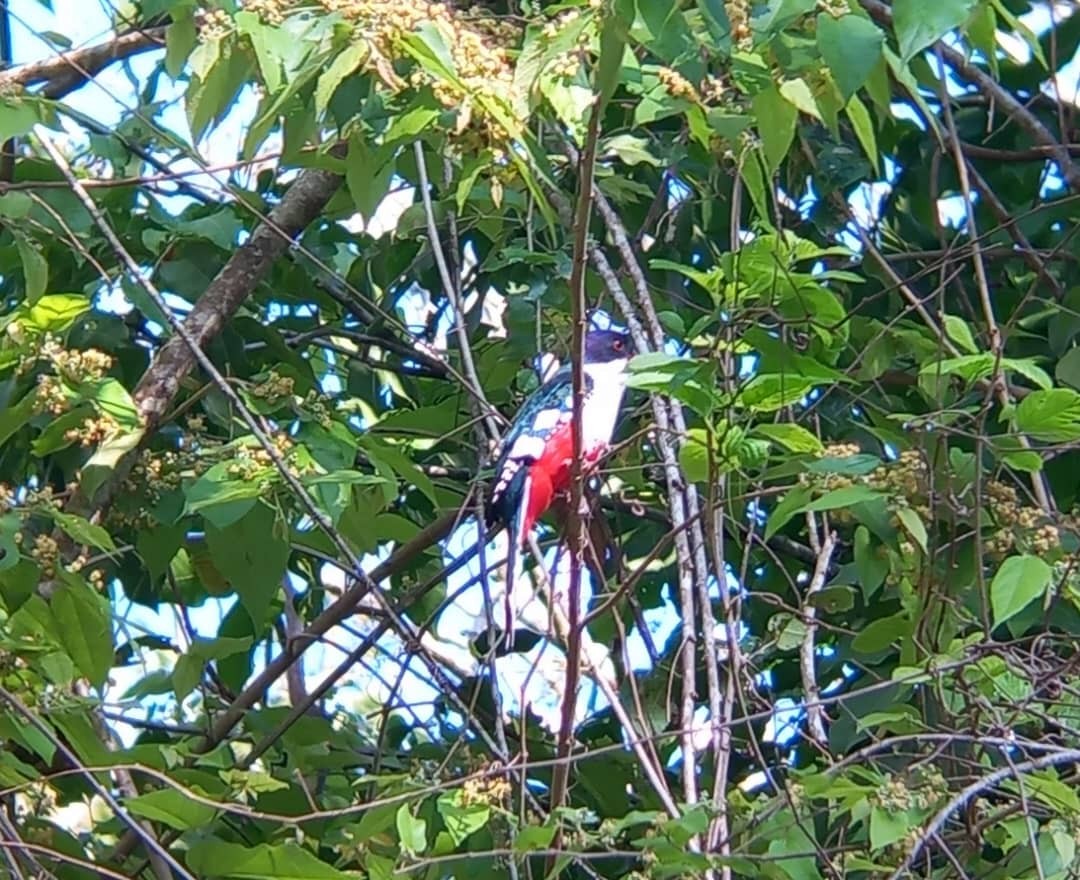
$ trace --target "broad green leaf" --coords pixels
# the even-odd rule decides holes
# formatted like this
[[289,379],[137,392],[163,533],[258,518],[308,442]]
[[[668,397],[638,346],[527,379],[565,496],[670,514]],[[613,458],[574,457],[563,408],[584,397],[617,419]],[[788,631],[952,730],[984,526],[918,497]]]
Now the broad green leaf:
[[906,615],[900,613],[887,617],[873,620],[861,628],[852,641],[852,649],[859,654],[868,655],[878,654],[891,646],[898,640],[911,634],[911,624]]
[[1035,439],[1051,443],[1068,442],[1080,439],[1080,392],[1072,389],[1057,388],[1049,390],[1034,391],[1018,403],[1012,418],[1018,431]]
[[91,303],[85,296],[78,294],[51,294],[40,297],[29,309],[24,319],[29,325],[40,331],[58,334],[66,330],[82,315],[91,310]]
[[197,44],[198,38],[194,17],[190,14],[183,15],[177,12],[172,15],[172,22],[166,30],[166,52],[164,62],[164,67],[167,74],[175,81],[179,78],[190,55]]
[[809,487],[797,486],[786,493],[770,514],[767,523],[764,536],[767,540],[778,531],[799,512],[805,510],[805,506],[812,499],[812,493]]
[[827,13],[820,13],[817,18],[817,44],[823,58],[830,69],[844,101],[848,101],[863,85],[871,72],[881,59],[884,34],[869,18],[854,14],[843,15],[837,18]]
[[76,579],[62,582],[51,598],[50,605],[59,631],[63,633],[63,646],[81,674],[87,678],[94,687],[99,687],[104,683],[113,664],[113,644],[111,622],[111,610],[107,600]]
[[214,565],[236,591],[256,628],[264,624],[272,599],[280,591],[290,553],[287,531],[275,512],[267,505],[258,503],[241,519],[223,529],[207,524],[206,539]]
[[491,809],[487,803],[465,803],[461,788],[450,792],[445,792],[437,799],[437,808],[455,844],[459,845],[472,834],[486,826],[490,819]]
[[356,40],[338,53],[330,64],[319,78],[319,82],[315,84],[315,112],[321,116],[326,112],[326,108],[341,82],[354,70],[362,65],[368,54],[367,40]]
[[970,327],[966,321],[956,315],[943,315],[943,326],[947,337],[967,354],[976,354],[980,352],[976,343]]
[[0,409],[0,446],[21,428],[25,427],[35,410],[36,392],[30,391],[16,404],[6,409]]
[[192,799],[183,792],[168,787],[125,800],[125,807],[136,815],[155,822],[160,822],[174,829],[181,831],[208,826],[216,816],[216,811],[213,807]]
[[866,526],[860,524],[856,529],[854,539],[854,562],[865,600],[869,600],[882,585],[889,571],[888,557],[879,551],[880,544],[876,544]]
[[1005,358],[1002,362],[1003,368],[1018,373],[1042,390],[1050,390],[1053,386],[1053,380],[1043,369],[1036,364],[1034,358]]
[[42,121],[41,112],[41,105],[37,99],[27,95],[12,94],[0,97],[0,142],[5,142],[10,139],[22,137],[30,133],[38,123]]
[[896,515],[907,534],[914,540],[924,555],[928,552],[927,545],[928,537],[926,527],[919,515],[911,507],[901,507],[896,510]]
[[813,387],[813,383],[792,375],[763,374],[756,376],[740,390],[737,400],[740,405],[758,413],[770,413],[803,400]]
[[[251,42],[263,81],[269,94],[277,92],[282,83],[282,60],[284,45],[283,41],[288,39],[287,32],[262,22],[258,14],[253,12],[239,12],[233,17],[238,33],[246,35]],[[325,101],[320,104],[317,97],[316,101],[320,114],[325,107]],[[334,63],[349,51],[347,50],[337,56]],[[189,18],[188,21],[193,24],[193,19]]]
[[1000,566],[990,585],[990,595],[994,624],[999,625],[1020,612],[1029,604],[1044,595],[1051,582],[1053,569],[1040,558],[1029,555],[1019,555],[1007,558]]
[[401,846],[408,854],[417,855],[423,853],[426,848],[426,821],[413,815],[409,804],[402,804],[395,815],[395,822]]
[[1080,347],[1071,349],[1059,359],[1055,368],[1055,376],[1058,381],[1080,391]]
[[824,448],[820,440],[813,434],[802,426],[791,423],[766,423],[757,425],[753,428],[753,433],[763,436],[794,453],[821,453]]
[[338,870],[302,847],[290,843],[275,845],[262,843],[253,845],[232,843],[206,837],[192,844],[186,855],[186,866],[198,876],[232,878],[239,880],[356,880],[355,875]]
[[224,528],[242,517],[253,507],[263,488],[258,480],[239,480],[229,476],[229,463],[223,462],[213,466],[185,490],[186,505],[185,513],[201,513],[219,528]]
[[900,812],[892,811],[884,807],[874,806],[871,808],[869,833],[871,847],[876,850],[882,849],[891,845],[906,836],[911,826],[912,821],[907,812]]
[[27,303],[34,304],[43,296],[47,287],[49,275],[49,266],[48,261],[42,252],[41,245],[34,239],[17,229],[12,229],[22,265]]
[[766,165],[770,175],[776,172],[782,161],[786,158],[795,136],[798,111],[793,103],[785,99],[773,85],[753,97],[752,103],[753,111],[761,138]]
[[880,171],[880,159],[873,121],[866,107],[857,95],[852,95],[845,108],[853,129],[864,151],[876,170]]
[[830,490],[820,497],[805,505],[801,512],[819,512],[845,508],[863,502],[874,500],[882,497],[880,492],[867,486],[854,485]]
[[83,517],[55,510],[51,512],[53,519],[60,528],[78,544],[88,546],[111,553],[116,551],[116,546],[109,532],[101,526],[91,523]]
[[516,852],[523,853],[547,849],[553,841],[557,828],[553,825],[538,826],[534,825],[528,825],[519,831],[514,841],[514,848]]
[[975,6],[975,0],[939,0],[929,3],[924,0],[894,0],[892,7],[894,29],[898,40],[901,58],[906,62],[965,22]]
[[804,78],[796,78],[782,82],[779,88],[780,93],[784,99],[792,104],[800,112],[819,120],[823,120],[823,111],[818,99]]
[[695,428],[689,430],[685,440],[679,449],[678,458],[680,467],[687,480],[693,482],[705,482],[710,478],[709,469],[709,453],[707,432],[702,429]]

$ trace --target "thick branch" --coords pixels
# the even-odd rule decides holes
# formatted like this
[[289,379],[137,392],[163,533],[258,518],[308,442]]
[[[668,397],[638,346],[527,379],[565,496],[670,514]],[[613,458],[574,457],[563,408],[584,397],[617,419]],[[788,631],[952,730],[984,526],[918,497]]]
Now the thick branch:
[[26,64],[0,73],[0,94],[14,86],[28,86],[42,82],[47,83],[39,94],[50,99],[59,99],[87,82],[113,62],[150,50],[163,48],[167,27],[154,27],[121,35],[108,42],[62,53],[40,61]]

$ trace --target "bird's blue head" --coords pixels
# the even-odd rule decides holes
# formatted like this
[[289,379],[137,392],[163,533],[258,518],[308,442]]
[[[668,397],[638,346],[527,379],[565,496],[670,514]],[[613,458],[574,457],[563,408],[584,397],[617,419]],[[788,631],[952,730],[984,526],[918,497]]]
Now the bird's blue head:
[[615,361],[626,360],[630,357],[632,350],[631,340],[628,334],[608,329],[591,329],[585,337],[584,358],[585,363],[594,364],[610,363]]

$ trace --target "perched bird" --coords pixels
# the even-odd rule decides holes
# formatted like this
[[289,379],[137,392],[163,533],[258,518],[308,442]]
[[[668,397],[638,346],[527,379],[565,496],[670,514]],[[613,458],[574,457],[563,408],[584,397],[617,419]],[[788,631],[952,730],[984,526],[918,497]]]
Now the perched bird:
[[[516,560],[537,520],[546,512],[557,495],[570,489],[573,442],[571,422],[573,413],[572,368],[568,362],[526,400],[502,442],[486,509],[489,528],[506,527],[509,533],[509,550],[507,562],[506,639],[512,640],[512,610],[509,596],[516,579]],[[584,349],[584,399],[582,409],[582,468],[587,475],[608,451],[626,386],[626,368],[631,352],[630,336],[620,331],[593,329],[586,334]]]

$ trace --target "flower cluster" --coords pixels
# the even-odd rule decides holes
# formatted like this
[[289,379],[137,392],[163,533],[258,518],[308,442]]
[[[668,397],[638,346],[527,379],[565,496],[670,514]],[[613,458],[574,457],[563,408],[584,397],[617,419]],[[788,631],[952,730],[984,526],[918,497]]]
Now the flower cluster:
[[948,784],[940,770],[930,764],[918,769],[915,779],[904,779],[890,774],[870,798],[876,805],[891,812],[904,812],[910,809],[928,810],[933,808],[948,798],[949,794]]
[[1017,491],[1012,487],[998,481],[988,481],[984,490],[989,502],[986,506],[993,514],[994,521],[998,528],[986,543],[986,552],[998,557],[1003,557],[1013,550],[1019,543],[1036,554],[1043,555],[1060,548],[1060,533],[1057,526],[1047,521],[1045,513],[1038,508],[1021,504]]
[[272,369],[265,380],[252,387],[250,392],[254,397],[263,399],[270,403],[275,403],[292,395],[294,391],[295,381],[292,377],[282,376]]
[[[368,64],[393,88],[400,88],[405,84],[393,70],[393,63],[404,55],[402,40],[423,26],[434,29],[442,38],[454,63],[458,81],[450,82],[419,68],[410,75],[407,83],[415,88],[430,86],[437,99],[448,108],[471,108],[489,101],[499,101],[509,108],[515,88],[513,72],[506,46],[519,41],[522,32],[518,26],[493,18],[482,10],[473,9],[468,13],[460,12],[446,3],[436,2],[399,3],[394,0],[317,0],[327,12],[337,12],[357,26],[360,35],[372,48]],[[481,112],[470,109],[471,120],[479,124],[493,142],[502,143],[510,138],[502,123]]]
[[657,73],[661,84],[672,97],[685,99],[694,103],[700,103],[700,97],[695,86],[690,82],[679,72],[669,67],[661,67]]
[[750,48],[752,35],[750,28],[751,6],[750,0],[727,0],[725,7],[731,28],[732,41],[738,49],[743,50]]
[[244,11],[257,14],[264,23],[277,26],[283,22],[288,8],[292,5],[291,0],[245,0]]
[[78,427],[70,429],[65,432],[65,439],[71,442],[76,442],[85,447],[94,446],[119,432],[120,427],[116,420],[107,414],[96,417],[89,417]]
[[479,805],[501,805],[507,803],[512,793],[512,787],[508,780],[502,776],[474,777],[465,780],[462,789],[462,806]]

